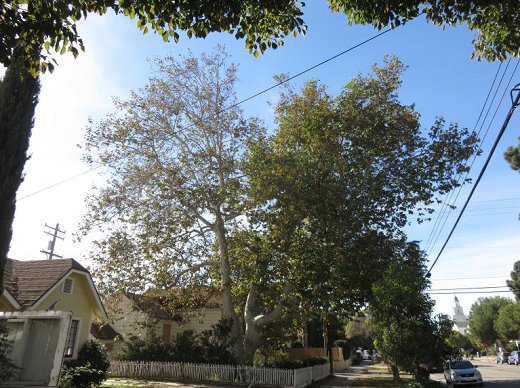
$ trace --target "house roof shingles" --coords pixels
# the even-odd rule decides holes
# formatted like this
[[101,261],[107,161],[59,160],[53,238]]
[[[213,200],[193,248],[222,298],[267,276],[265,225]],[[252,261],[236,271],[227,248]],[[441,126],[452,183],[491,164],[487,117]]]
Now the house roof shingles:
[[7,259],[4,275],[4,283],[7,290],[18,302],[22,306],[27,307],[31,306],[36,302],[51,288],[72,269],[89,273],[86,269],[73,259],[40,260],[26,261]]

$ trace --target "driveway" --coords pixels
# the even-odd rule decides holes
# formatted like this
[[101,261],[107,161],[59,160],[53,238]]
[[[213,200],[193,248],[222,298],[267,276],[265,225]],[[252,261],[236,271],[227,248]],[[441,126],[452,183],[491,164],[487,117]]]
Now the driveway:
[[[520,388],[520,366],[504,364],[497,364],[490,360],[484,359],[472,361],[475,366],[476,364],[483,377],[485,387],[494,388]],[[431,379],[443,382],[445,383],[444,376],[442,373],[431,374]]]

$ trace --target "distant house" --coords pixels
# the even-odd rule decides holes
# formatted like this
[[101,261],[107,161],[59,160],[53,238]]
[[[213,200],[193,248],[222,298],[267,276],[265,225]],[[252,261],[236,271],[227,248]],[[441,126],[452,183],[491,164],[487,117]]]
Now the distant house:
[[[113,306],[114,316],[111,322],[112,329],[124,338],[131,336],[136,336],[143,339],[148,338],[154,335],[166,342],[170,341],[176,334],[186,330],[193,330],[198,333],[211,328],[214,324],[218,323],[222,316],[220,303],[215,298],[211,298],[202,305],[187,310],[178,305],[175,311],[169,311],[165,306],[165,298],[161,296],[145,296],[134,294],[124,294],[116,297],[116,301]],[[122,344],[115,341],[113,350],[119,350]]]
[[90,336],[91,326],[95,320],[104,322],[108,320],[103,304],[92,280],[90,273],[74,259],[67,259],[23,261],[7,259],[4,278],[5,289],[0,298],[0,311],[6,312],[23,311],[62,311],[71,312],[72,316],[65,345],[64,359],[73,359],[77,357],[78,350]]

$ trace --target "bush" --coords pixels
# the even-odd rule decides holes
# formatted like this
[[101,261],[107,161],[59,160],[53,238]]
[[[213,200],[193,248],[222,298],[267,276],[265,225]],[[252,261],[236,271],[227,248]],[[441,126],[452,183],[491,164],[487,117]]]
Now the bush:
[[106,378],[106,372],[91,368],[89,364],[85,366],[80,366],[72,367],[64,366],[62,369],[62,374],[60,378],[59,388],[89,388],[93,387],[98,388]]
[[168,343],[163,343],[157,336],[153,335],[148,340],[143,340],[134,336],[124,343],[125,345],[120,356],[121,360],[128,361],[150,361],[173,362],[202,363],[227,364],[235,364],[236,362],[232,351],[231,330],[232,321],[224,319],[214,325],[210,329],[198,334],[191,330],[186,330],[179,334]]
[[328,362],[328,358],[323,358],[311,358],[300,360],[282,360],[274,362],[270,364],[266,365],[266,367],[270,367],[280,369],[297,369],[314,366],[315,365],[322,365]]
[[83,388],[100,387],[102,383],[106,378],[110,363],[106,350],[103,345],[93,340],[88,340],[83,345],[79,352],[76,360],[67,361],[62,370],[59,387],[62,388]]
[[407,388],[443,388],[444,386],[443,384],[436,381],[430,380],[424,380],[418,381],[417,380],[406,383],[404,387]]
[[291,343],[291,348],[302,348],[304,347],[302,342],[300,340],[296,340]]
[[9,330],[5,325],[0,325],[0,386],[3,386],[5,382],[9,380],[14,376],[15,372],[18,368],[7,355],[10,351],[12,345],[11,341],[7,341],[7,335]]

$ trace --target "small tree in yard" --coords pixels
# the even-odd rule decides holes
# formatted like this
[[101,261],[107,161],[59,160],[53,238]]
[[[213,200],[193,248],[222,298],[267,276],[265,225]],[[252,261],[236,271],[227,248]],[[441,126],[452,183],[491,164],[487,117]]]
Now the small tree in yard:
[[421,364],[430,364],[437,365],[457,354],[456,350],[446,342],[452,331],[453,322],[445,315],[432,316],[434,303],[424,291],[430,284],[426,278],[421,253],[415,244],[410,244],[409,255],[402,262],[392,264],[384,274],[383,278],[373,286],[373,299],[370,308],[375,324],[376,347],[385,356],[391,367],[395,383],[400,383],[399,369],[413,374],[418,380],[425,377]]

